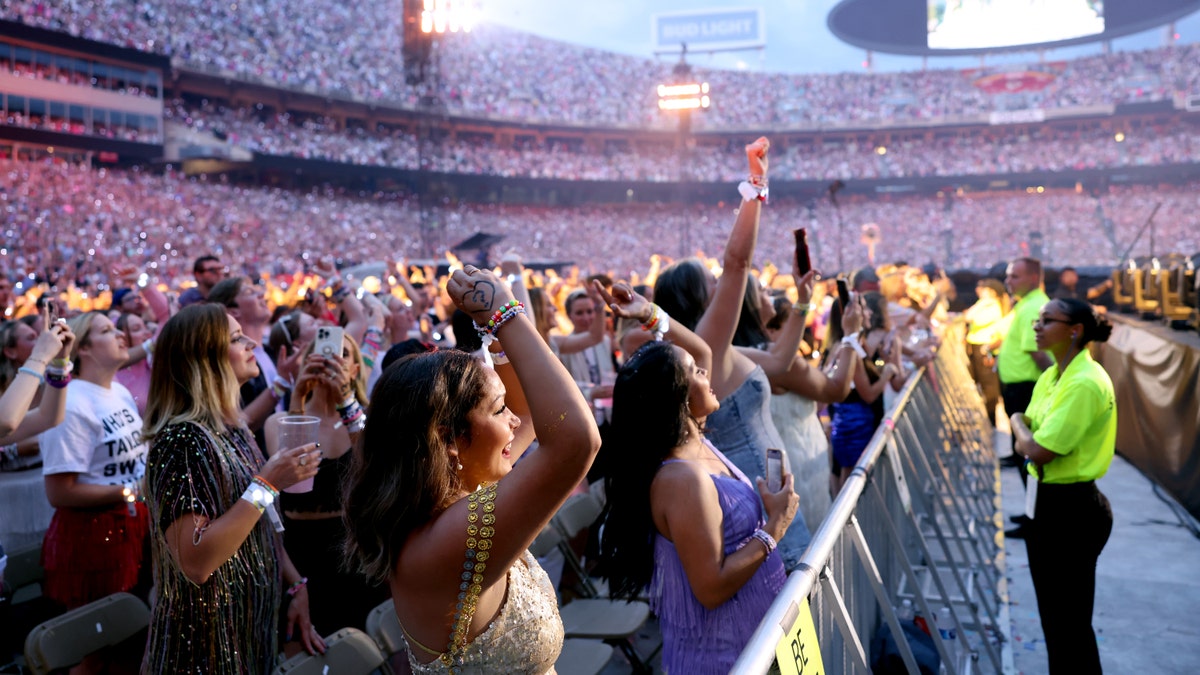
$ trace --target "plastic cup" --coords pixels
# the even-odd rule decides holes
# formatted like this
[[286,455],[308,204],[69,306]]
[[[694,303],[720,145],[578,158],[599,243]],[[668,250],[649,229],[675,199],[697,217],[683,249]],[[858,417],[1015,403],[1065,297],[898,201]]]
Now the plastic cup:
[[[319,439],[320,418],[313,416],[289,415],[281,418],[278,430],[278,445],[280,452],[311,444],[317,443]],[[315,479],[310,478],[283,489],[289,493],[306,493],[312,491]],[[307,461],[319,461],[319,458],[314,457],[310,455]]]

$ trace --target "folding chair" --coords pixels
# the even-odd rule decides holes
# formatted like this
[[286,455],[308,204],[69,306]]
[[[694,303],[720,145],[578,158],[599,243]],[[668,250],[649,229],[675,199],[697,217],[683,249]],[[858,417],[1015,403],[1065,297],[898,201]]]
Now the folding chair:
[[41,552],[41,544],[34,544],[23,548],[9,551],[7,568],[4,575],[6,585],[12,589],[11,604],[15,605],[35,599],[41,595],[41,585],[44,580],[44,570],[40,564]]
[[595,675],[603,670],[611,659],[614,648],[610,645],[598,640],[578,639],[565,639],[559,658],[555,661],[555,671],[561,675]]
[[[636,672],[648,673],[651,669],[633,647],[631,638],[649,618],[650,612],[649,605],[643,602],[629,602],[600,598],[578,599],[559,607],[566,637],[599,640],[620,648]],[[550,525],[543,529],[530,547],[530,552],[536,556],[544,554],[564,543],[563,534],[557,527]]]
[[305,653],[298,654],[278,666],[274,671],[275,675],[365,675],[378,671],[389,675],[391,671],[387,664],[387,659],[373,640],[365,633],[353,628],[344,628],[325,638],[327,649],[325,653],[312,655]]
[[127,593],[116,593],[66,613],[36,626],[26,637],[24,652],[28,668],[36,675],[41,675],[78,664],[87,656],[107,647],[116,646],[149,625],[149,609],[139,598]]
[[585,596],[590,598],[608,597],[607,584],[602,580],[592,579],[587,573],[583,564],[570,545],[570,541],[580,533],[594,524],[603,511],[603,504],[592,492],[570,496],[552,519],[552,524],[563,536],[558,546],[568,564],[580,580]]
[[366,631],[375,641],[384,652],[388,656],[407,650],[407,645],[403,637],[402,629],[398,619],[393,601],[388,599],[373,609],[369,614],[366,620]]

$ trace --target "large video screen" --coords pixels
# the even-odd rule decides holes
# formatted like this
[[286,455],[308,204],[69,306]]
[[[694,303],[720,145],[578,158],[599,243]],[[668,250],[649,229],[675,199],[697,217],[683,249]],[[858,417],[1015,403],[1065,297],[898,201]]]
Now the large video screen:
[[1100,34],[1104,31],[1104,0],[927,0],[928,14],[927,44],[930,49],[966,49],[993,48],[1060,41]]

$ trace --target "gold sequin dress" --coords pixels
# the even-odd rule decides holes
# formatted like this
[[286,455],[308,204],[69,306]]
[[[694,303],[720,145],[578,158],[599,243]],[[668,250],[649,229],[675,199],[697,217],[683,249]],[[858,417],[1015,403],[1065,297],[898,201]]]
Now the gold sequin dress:
[[[528,551],[509,568],[506,598],[497,616],[487,628],[467,645],[462,666],[455,671],[464,674],[506,673],[540,675],[551,670],[561,650],[564,634],[553,585],[534,557]],[[422,647],[409,644],[409,661],[414,675],[441,675],[450,672],[440,659],[425,664],[415,661],[414,654],[422,651]]]

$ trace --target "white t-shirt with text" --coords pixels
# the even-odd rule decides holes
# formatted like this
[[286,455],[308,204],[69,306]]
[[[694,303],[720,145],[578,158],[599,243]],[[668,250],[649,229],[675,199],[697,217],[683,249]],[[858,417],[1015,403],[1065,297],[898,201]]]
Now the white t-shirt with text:
[[141,480],[145,470],[148,447],[142,437],[143,424],[133,397],[125,386],[115,381],[108,390],[85,380],[75,379],[68,384],[65,416],[63,423],[41,435],[40,442],[44,475],[77,473],[79,483],[106,485],[132,484]]

